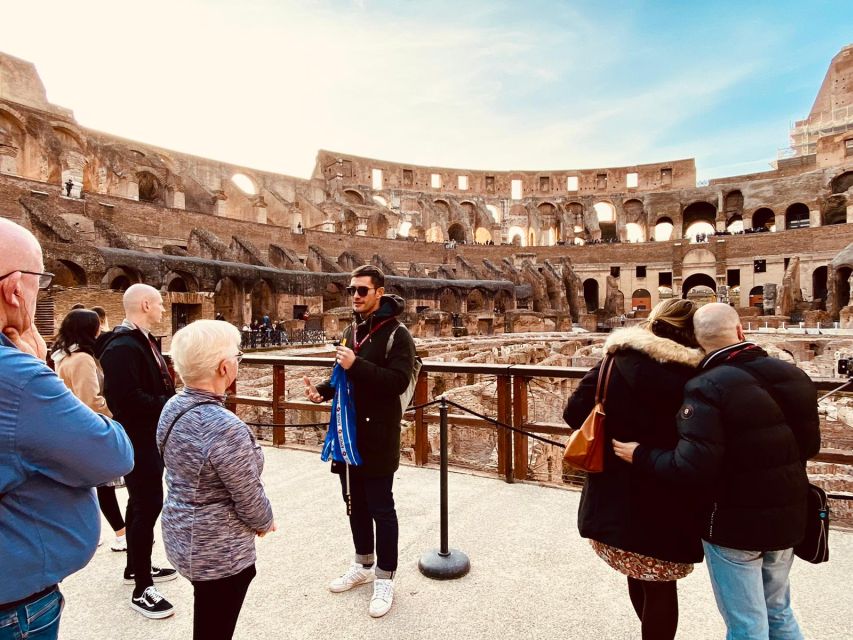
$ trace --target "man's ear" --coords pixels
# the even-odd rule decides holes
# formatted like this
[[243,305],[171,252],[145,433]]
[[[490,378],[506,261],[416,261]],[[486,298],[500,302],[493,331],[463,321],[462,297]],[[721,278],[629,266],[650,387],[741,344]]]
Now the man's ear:
[[738,339],[741,341],[745,341],[745,334],[741,323],[738,323],[737,327],[736,327]]
[[376,291],[378,296],[380,297],[385,294],[385,290],[384,286],[380,286],[382,287],[377,287]]
[[4,303],[11,307],[17,308],[21,306],[21,299],[23,295],[23,290],[21,286],[21,281],[22,275],[19,271],[0,282],[0,294]]

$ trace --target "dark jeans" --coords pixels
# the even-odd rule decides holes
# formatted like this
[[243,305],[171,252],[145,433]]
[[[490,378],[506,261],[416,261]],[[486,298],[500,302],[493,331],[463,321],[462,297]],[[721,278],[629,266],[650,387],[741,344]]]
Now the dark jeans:
[[35,594],[31,597],[12,606],[8,606],[0,609],[0,640],[19,640],[25,638],[33,640],[57,640],[61,614],[64,607],[64,597],[55,586],[49,593]]
[[[394,476],[366,477],[350,468],[350,490],[352,507],[349,519],[356,554],[365,556],[374,554],[374,522],[375,524],[375,549],[377,560],[376,567],[382,572],[392,573],[397,570],[399,529],[392,491]],[[346,470],[340,474],[343,495],[346,502]]]
[[134,469],[125,476],[128,498],[126,515],[127,563],[126,573],[133,573],[135,577],[135,586],[134,595],[139,595],[144,588],[152,585],[151,570],[151,558],[154,535],[154,527],[163,505],[163,490],[162,486],[163,466],[159,456],[142,456],[136,451]]
[[116,532],[124,528],[125,524],[116,496],[115,487],[111,486],[99,486],[96,490],[101,511],[106,518],[113,531]]
[[253,564],[235,575],[219,579],[206,581],[192,581],[194,589],[193,640],[228,640],[232,638],[238,617],[249,585],[256,575],[255,565]]

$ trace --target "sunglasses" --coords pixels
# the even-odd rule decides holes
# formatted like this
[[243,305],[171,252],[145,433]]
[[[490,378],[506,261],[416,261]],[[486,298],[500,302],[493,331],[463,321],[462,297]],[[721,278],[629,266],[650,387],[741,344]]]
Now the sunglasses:
[[44,273],[21,270],[16,270],[0,277],[0,281],[7,278],[17,272],[24,274],[34,275],[39,276],[38,287],[43,290],[49,288],[54,277],[54,273],[44,272]]
[[357,293],[359,297],[366,297],[371,290],[375,290],[375,287],[361,286],[349,286],[345,288],[347,294],[351,296]]

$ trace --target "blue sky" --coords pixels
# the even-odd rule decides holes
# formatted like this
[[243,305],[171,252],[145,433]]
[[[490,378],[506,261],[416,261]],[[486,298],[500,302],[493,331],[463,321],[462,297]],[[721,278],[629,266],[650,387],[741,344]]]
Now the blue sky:
[[807,116],[832,56],[853,40],[853,13],[848,2],[586,2],[430,1],[154,0],[134,4],[102,0],[67,2],[31,0],[4,8],[0,50],[36,63],[52,102],[73,109],[80,124],[131,139],[246,166],[308,177],[318,148],[417,164],[478,169],[560,169],[614,166],[695,157],[700,179],[763,170],[786,143],[790,122]]

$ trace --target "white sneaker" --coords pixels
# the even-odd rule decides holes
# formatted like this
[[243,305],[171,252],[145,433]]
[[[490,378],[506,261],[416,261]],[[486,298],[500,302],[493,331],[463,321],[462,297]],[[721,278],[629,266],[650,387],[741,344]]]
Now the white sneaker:
[[114,540],[110,545],[110,549],[115,552],[127,552],[127,547],[126,536],[116,536]]
[[360,563],[353,562],[345,574],[333,580],[329,585],[329,590],[334,593],[338,593],[347,591],[357,586],[371,582],[376,578],[373,569],[364,568]]
[[376,579],[374,583],[374,592],[369,607],[369,615],[375,618],[384,616],[390,609],[393,603],[394,587],[393,579]]

